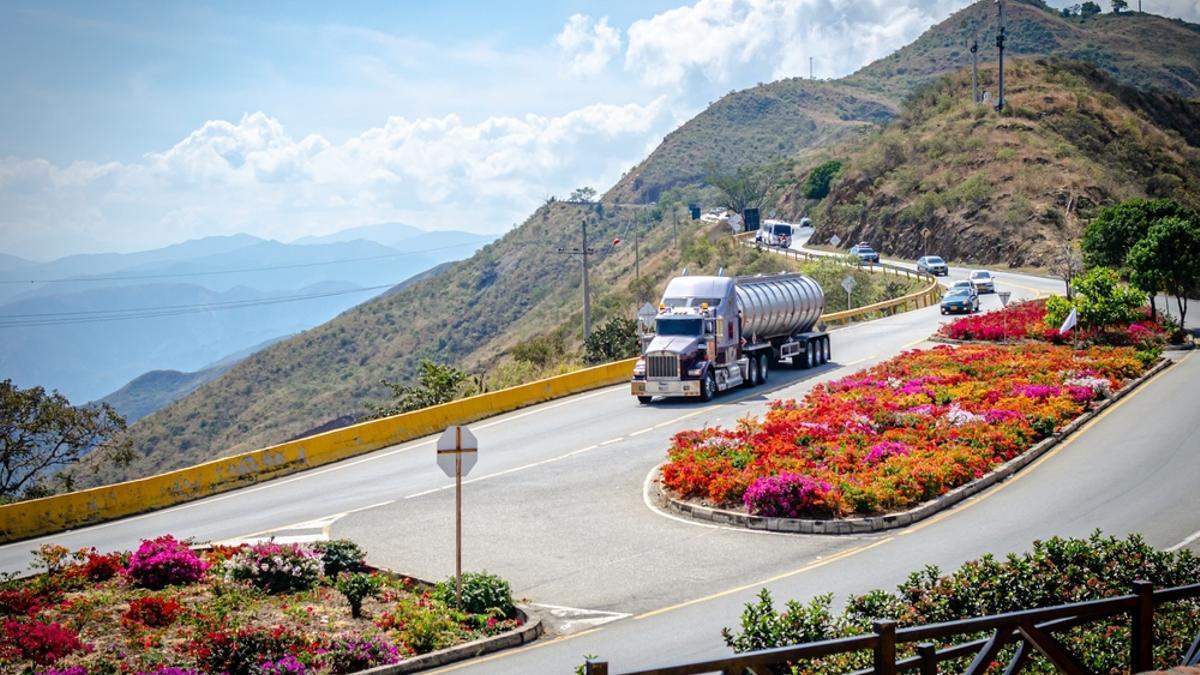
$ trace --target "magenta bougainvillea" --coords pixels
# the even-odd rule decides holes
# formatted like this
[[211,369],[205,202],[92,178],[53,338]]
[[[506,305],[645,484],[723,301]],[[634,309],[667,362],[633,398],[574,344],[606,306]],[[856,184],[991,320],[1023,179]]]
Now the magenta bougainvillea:
[[907,352],[877,366],[816,387],[801,401],[776,401],[763,419],[743,419],[735,429],[708,428],[675,435],[662,472],[662,484],[675,495],[724,507],[744,506],[749,512],[772,516],[791,514],[807,516],[866,514],[899,510],[931,498],[978,477],[1019,454],[1083,412],[1091,402],[1104,397],[1145,368],[1131,347],[1092,347],[1078,351],[1035,341],[1008,346],[976,344]]

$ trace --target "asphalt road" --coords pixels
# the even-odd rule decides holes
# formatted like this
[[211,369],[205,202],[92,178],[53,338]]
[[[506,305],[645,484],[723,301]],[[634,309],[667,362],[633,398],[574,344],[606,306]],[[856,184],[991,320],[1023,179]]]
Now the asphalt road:
[[[765,584],[783,598],[807,598],[822,591],[844,594],[897,583],[909,571],[931,562],[949,567],[988,551],[1024,550],[1032,539],[1050,534],[1084,534],[1097,526],[1114,533],[1141,531],[1157,546],[1175,545],[1200,528],[1194,477],[1200,475],[1200,459],[1188,441],[1196,436],[1195,358],[1176,366],[1037,466],[954,511],[895,534],[871,537],[823,537],[751,533],[683,520],[658,512],[643,499],[647,482],[675,432],[704,425],[733,424],[742,416],[762,414],[769,399],[801,396],[816,382],[836,377],[922,343],[942,319],[935,307],[835,330],[832,363],[811,371],[774,370],[768,385],[725,393],[709,404],[677,401],[638,406],[624,384],[519,411],[471,425],[480,441],[480,457],[464,489],[465,568],[486,569],[509,578],[517,595],[534,603],[584,609],[561,628],[572,634],[454,668],[483,673],[566,673],[588,653],[604,655],[619,669],[722,654],[719,627],[735,624],[743,603]],[[426,578],[442,578],[453,571],[453,494],[449,480],[435,467],[432,436],[299,475],[158,512],[26,542],[0,546],[0,569],[13,572],[27,565],[29,550],[44,542],[106,550],[134,547],[139,539],[167,532],[207,541],[260,535],[353,537],[366,547],[372,562]],[[1058,289],[1057,281],[1000,272],[997,286],[1023,298]],[[985,295],[984,310],[1000,306],[995,295]]]

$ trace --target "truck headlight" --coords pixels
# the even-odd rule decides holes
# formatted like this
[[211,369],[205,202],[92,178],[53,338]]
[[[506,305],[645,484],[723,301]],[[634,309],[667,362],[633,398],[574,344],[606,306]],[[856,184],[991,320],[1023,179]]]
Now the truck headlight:
[[645,361],[640,359],[635,363],[633,371],[634,375],[644,375],[646,366]]

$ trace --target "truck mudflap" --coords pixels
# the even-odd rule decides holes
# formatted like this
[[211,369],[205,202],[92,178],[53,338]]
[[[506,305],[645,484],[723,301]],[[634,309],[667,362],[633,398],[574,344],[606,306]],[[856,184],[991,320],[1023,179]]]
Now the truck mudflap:
[[635,396],[672,396],[699,397],[701,393],[701,382],[697,380],[632,380],[631,385],[631,393]]

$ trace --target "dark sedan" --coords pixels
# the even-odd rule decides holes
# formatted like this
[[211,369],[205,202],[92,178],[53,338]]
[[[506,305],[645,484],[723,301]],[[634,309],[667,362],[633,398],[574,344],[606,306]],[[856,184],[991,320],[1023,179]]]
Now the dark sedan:
[[978,295],[971,292],[970,290],[962,288],[955,288],[947,292],[944,296],[940,304],[940,308],[943,315],[948,314],[965,313],[969,314],[979,311],[979,302]]

